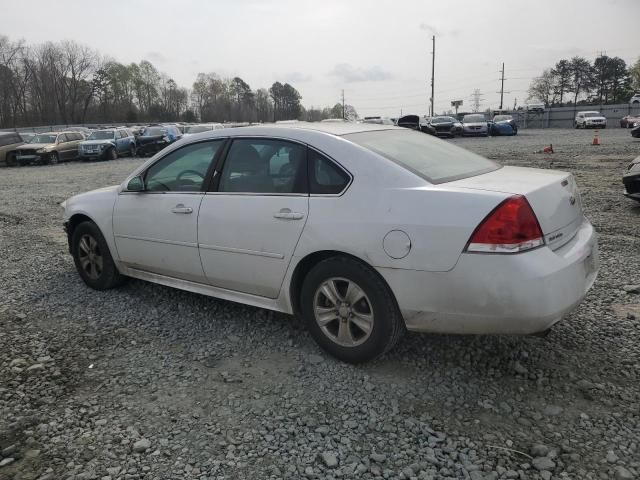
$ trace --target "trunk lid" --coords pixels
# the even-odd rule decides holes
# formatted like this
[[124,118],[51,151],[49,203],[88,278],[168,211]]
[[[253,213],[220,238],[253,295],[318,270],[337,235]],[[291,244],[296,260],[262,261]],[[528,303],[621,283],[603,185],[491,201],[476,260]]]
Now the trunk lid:
[[530,204],[537,218],[544,235],[546,243],[550,248],[555,249],[559,248],[566,243],[574,236],[582,222],[583,216],[580,197],[574,177],[571,173],[558,171],[519,167],[506,166],[497,170],[484,174],[455,181],[449,182],[448,186],[478,190],[483,190],[524,195]]

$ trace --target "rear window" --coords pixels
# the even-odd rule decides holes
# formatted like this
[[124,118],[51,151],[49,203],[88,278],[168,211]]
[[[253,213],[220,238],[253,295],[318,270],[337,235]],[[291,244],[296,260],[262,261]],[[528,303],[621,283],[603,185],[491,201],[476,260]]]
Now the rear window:
[[433,184],[438,184],[478,175],[499,169],[501,166],[490,160],[469,151],[423,133],[409,130],[383,130],[344,135],[344,138],[353,142],[381,155],[423,178]]

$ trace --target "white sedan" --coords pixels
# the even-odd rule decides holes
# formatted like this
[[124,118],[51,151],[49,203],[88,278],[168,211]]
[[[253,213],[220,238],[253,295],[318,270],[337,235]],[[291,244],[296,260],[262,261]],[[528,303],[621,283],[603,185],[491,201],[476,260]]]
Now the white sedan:
[[598,275],[598,251],[595,230],[583,214],[574,176],[565,172],[501,166],[492,161],[425,134],[397,127],[347,123],[301,123],[208,131],[175,143],[150,159],[121,184],[74,196],[63,203],[70,251],[82,280],[93,289],[109,289],[130,277],[286,313],[302,315],[312,336],[324,350],[347,362],[365,362],[392,348],[405,330],[467,334],[528,334],[545,331],[580,303]]

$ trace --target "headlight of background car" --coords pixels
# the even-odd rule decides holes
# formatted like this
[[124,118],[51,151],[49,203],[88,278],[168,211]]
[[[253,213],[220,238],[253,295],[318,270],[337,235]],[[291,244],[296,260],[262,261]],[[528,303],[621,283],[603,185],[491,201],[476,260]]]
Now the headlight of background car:
[[45,153],[46,151],[46,149],[45,148],[41,148],[41,149],[36,150],[36,153]]
[[100,148],[101,150],[105,149],[107,145],[105,144],[100,144]]

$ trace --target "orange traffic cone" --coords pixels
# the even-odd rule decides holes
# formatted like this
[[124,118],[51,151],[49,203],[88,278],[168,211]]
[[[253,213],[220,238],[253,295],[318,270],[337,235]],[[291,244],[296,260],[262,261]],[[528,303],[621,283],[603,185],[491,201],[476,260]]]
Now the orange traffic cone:
[[596,130],[595,129],[593,138],[592,143],[593,146],[599,146],[600,144],[599,136],[598,134],[598,130]]
[[544,153],[554,153],[553,148],[551,143],[548,147],[546,146],[544,147],[543,152]]

